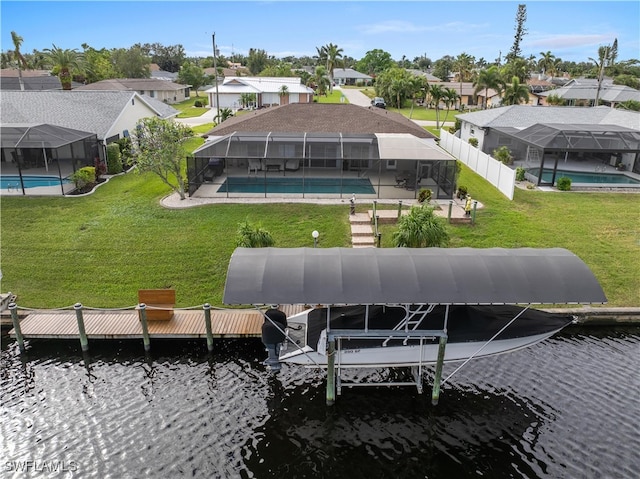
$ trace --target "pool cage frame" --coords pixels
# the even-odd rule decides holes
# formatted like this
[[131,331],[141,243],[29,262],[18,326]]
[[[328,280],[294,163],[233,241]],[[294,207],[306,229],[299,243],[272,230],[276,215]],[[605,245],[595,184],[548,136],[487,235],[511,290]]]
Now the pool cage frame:
[[[274,183],[288,181],[295,190],[285,194],[305,197],[309,195],[317,197],[318,193],[308,189],[311,180],[332,191],[319,196],[350,197],[354,194],[354,180],[368,180],[374,190],[358,196],[371,198],[396,197],[401,190],[404,198],[417,198],[420,188],[430,188],[434,199],[452,197],[456,186],[456,160],[434,144],[430,145],[412,135],[395,135],[412,146],[407,152],[399,151],[395,155],[381,154],[381,143],[390,141],[384,135],[366,134],[318,133],[235,132],[228,135],[211,139],[187,158],[188,195],[193,197],[205,185],[214,186],[214,195],[228,197],[281,195],[282,191],[273,191]],[[249,181],[255,186],[252,192],[233,192],[234,187]]]
[[41,176],[50,176],[59,180],[60,190],[62,195],[68,194],[75,189],[75,184],[64,181],[71,175],[80,168],[87,166],[94,166],[102,160],[97,134],[47,124],[26,126],[22,125],[2,125],[0,133],[1,137],[1,153],[2,173],[19,176],[14,189],[24,195],[28,194],[25,177],[36,175]]

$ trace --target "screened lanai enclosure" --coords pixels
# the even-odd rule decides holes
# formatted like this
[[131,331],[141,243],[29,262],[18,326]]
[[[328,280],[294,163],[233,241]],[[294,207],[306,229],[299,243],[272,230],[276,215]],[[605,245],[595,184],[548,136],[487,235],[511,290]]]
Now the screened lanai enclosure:
[[527,179],[538,185],[553,186],[556,180],[570,171],[588,172],[592,178],[590,182],[595,182],[601,175],[603,182],[612,181],[624,183],[627,175],[631,184],[640,172],[640,134],[637,130],[615,125],[545,124],[536,124],[522,130],[515,128],[492,128],[491,134],[485,136],[485,152],[504,145],[508,147],[513,155],[526,170]]
[[430,139],[421,139],[409,134],[278,133],[234,133],[221,137],[211,138],[187,160],[189,195],[203,197],[286,197],[321,198],[350,197],[355,194],[360,198],[416,198],[422,188],[431,189],[433,199],[451,199],[456,187],[456,160]]
[[46,124],[28,126],[22,125],[1,125],[1,164],[2,194],[66,194],[72,191],[75,187],[68,177],[83,166],[95,166],[96,160],[101,161],[97,134]]

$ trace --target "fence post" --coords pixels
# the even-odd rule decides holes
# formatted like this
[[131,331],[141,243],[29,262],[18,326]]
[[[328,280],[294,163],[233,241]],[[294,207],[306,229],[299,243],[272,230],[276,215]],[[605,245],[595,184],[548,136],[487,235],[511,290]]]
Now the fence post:
[[473,203],[473,208],[472,213],[471,224],[474,225],[475,223],[476,211],[478,202],[476,199]]
[[397,218],[399,221],[402,213],[402,200],[399,200],[398,209],[398,216]]
[[448,223],[451,223],[452,209],[454,201],[452,200],[449,201],[448,212]]
[[213,340],[211,320],[211,306],[208,302],[203,305],[204,312],[206,329],[207,343],[207,348],[209,352],[213,352]]
[[24,338],[23,338],[21,330],[17,311],[17,307],[16,303],[12,302],[8,305],[8,307],[11,313],[12,322],[18,345],[21,352],[25,352]]
[[140,303],[138,307],[139,309],[139,317],[141,322],[143,337],[144,350],[148,352],[150,349],[150,341],[148,329],[146,310],[146,303]]
[[82,351],[84,352],[88,351],[88,341],[86,333],[85,328],[83,317],[82,303],[76,303],[74,306],[77,321],[81,347]]

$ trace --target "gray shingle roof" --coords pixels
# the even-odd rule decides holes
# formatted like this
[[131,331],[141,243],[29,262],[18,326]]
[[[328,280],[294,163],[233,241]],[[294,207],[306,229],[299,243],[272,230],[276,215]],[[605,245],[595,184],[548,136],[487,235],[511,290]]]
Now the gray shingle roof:
[[521,129],[540,123],[575,124],[610,124],[624,126],[640,131],[640,113],[613,109],[607,106],[591,107],[565,107],[543,106],[514,105],[458,115],[459,120],[468,122],[479,127],[487,128],[510,127]]
[[409,133],[420,138],[435,138],[432,134],[400,114],[373,107],[365,108],[350,104],[297,103],[263,109],[233,117],[227,120],[207,133],[211,136],[222,136],[235,132],[273,132],[342,133]]
[[[597,93],[597,82],[593,84],[586,85],[574,84],[569,85],[553,90],[548,91],[540,94],[540,96],[557,96],[566,100],[595,100]],[[622,102],[630,100],[640,101],[640,91],[623,85],[602,84],[600,91],[599,98],[604,101],[609,102]]]
[[146,99],[134,92],[122,91],[7,91],[2,93],[0,99],[2,124],[38,124],[45,123],[88,132],[96,133],[99,139],[104,139],[113,125],[120,116],[125,108],[134,99],[144,102],[155,112],[164,114],[151,105],[150,99]]
[[170,81],[152,78],[145,78],[141,79],[108,79],[89,84],[76,88],[76,90],[102,90],[145,91],[171,91],[184,90],[186,86]]

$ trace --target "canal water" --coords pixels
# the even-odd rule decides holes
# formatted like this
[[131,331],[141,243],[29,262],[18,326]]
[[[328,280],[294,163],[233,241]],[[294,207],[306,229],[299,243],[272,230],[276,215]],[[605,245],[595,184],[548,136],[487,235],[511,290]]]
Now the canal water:
[[[89,355],[82,355],[78,341],[31,341],[27,355],[20,355],[15,343],[3,335],[1,363],[0,444],[0,477],[177,478],[567,478],[633,478],[640,469],[640,328],[573,328],[533,347],[504,356],[473,361],[443,386],[439,405],[431,406],[430,382],[421,396],[411,387],[345,389],[332,408],[325,405],[325,376],[318,371],[286,366],[276,375],[269,373],[261,363],[265,356],[259,341],[218,341],[214,355],[207,354],[205,341],[152,342],[152,354],[145,356],[141,341],[91,342]],[[354,379],[399,379],[404,372],[376,370],[354,373]],[[445,366],[445,376],[455,367]]]

